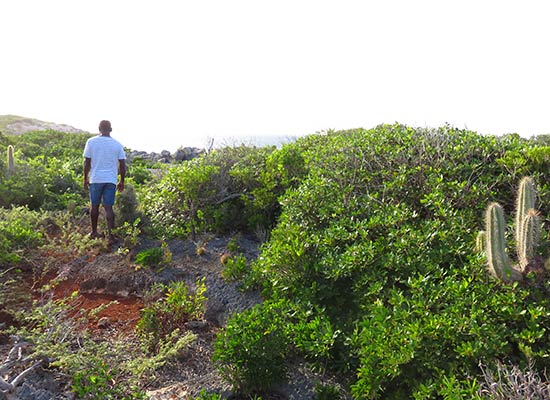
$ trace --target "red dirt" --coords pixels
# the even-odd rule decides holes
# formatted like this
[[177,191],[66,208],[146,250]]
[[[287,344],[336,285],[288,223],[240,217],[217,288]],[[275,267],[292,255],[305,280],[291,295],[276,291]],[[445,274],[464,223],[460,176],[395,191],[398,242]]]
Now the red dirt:
[[[140,318],[140,311],[144,306],[141,299],[134,297],[128,297],[124,298],[106,294],[92,294],[80,293],[68,304],[76,309],[73,315],[80,313],[84,314],[97,308],[112,303],[90,319],[90,323],[86,328],[93,332],[102,329],[97,326],[97,322],[103,318],[107,318],[107,329],[114,330],[119,333],[125,333],[133,331]],[[69,297],[75,292],[79,292],[79,287],[78,283],[63,281],[56,284],[52,290],[54,299],[61,299]],[[49,279],[45,278],[43,283],[48,283]],[[36,293],[34,297],[39,297],[40,293]]]

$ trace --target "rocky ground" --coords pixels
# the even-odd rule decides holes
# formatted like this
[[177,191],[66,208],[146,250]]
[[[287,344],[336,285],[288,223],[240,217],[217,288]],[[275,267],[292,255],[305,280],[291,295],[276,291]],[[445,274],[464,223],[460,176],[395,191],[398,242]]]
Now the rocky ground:
[[[198,337],[181,356],[164,367],[160,374],[161,378],[149,384],[148,394],[152,400],[194,399],[203,388],[210,393],[218,393],[227,399],[238,399],[229,386],[219,375],[211,360],[216,333],[222,328],[231,314],[245,310],[262,301],[259,291],[239,291],[239,283],[225,281],[220,274],[223,268],[221,256],[227,252],[228,239],[211,237],[204,241],[205,254],[197,255],[197,244],[191,241],[169,241],[172,260],[169,266],[158,270],[147,268],[136,268],[130,257],[119,254],[113,249],[93,257],[83,256],[58,262],[49,274],[47,279],[56,278],[55,295],[61,297],[79,290],[79,307],[91,309],[114,300],[116,304],[110,306],[99,315],[95,325],[89,328],[99,336],[106,336],[124,334],[131,340],[134,336],[133,330],[139,318],[139,313],[143,305],[142,296],[154,282],[168,282],[181,279],[192,287],[199,278],[205,278],[208,299],[204,321],[191,321],[186,327]],[[37,368],[32,374],[28,375],[10,399],[34,400],[59,399],[74,399],[67,385],[67,378],[51,369]],[[335,383],[334,378],[312,372],[306,364],[297,360],[291,360],[289,367],[288,381],[264,396],[263,400],[276,399],[315,399],[314,388],[316,383]],[[239,237],[238,244],[241,252],[250,260],[258,256],[258,243],[251,238]],[[0,352],[5,355],[13,345],[5,336],[0,342]],[[141,242],[140,248],[159,246],[156,241]]]

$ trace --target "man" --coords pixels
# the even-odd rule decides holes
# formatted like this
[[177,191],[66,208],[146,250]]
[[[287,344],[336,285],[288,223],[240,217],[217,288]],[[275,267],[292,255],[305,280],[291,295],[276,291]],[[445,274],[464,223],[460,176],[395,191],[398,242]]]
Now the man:
[[[115,221],[115,217],[113,209],[115,198],[115,191],[123,192],[124,188],[124,182],[126,171],[125,161],[126,156],[122,145],[110,136],[112,130],[110,121],[104,120],[99,123],[99,129],[100,135],[89,139],[86,143],[83,155],[85,157],[84,166],[84,187],[89,189],[91,208],[90,214],[92,231],[90,234],[91,239],[100,237],[97,230],[100,203],[103,204],[106,215],[107,227],[110,243],[114,240],[113,232]],[[120,179],[117,183],[117,175],[120,175]]]

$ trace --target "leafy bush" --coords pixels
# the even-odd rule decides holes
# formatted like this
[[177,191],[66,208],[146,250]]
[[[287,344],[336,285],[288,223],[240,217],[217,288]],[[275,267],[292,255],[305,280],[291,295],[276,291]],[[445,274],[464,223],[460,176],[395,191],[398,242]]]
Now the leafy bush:
[[208,393],[204,388],[200,393],[198,397],[197,397],[193,400],[222,400],[222,396],[220,394],[212,393]]
[[129,183],[125,183],[124,192],[118,193],[114,208],[117,221],[117,225],[121,225],[125,223],[133,224],[136,219],[140,218],[138,211],[138,202],[136,192],[133,184]]
[[197,232],[202,226],[204,220],[203,207],[211,201],[216,192],[211,183],[217,171],[216,167],[204,164],[200,159],[187,163],[179,164],[169,169],[165,176],[153,187],[145,193],[142,202],[145,212],[149,219],[153,231],[162,236],[170,237],[191,235],[195,237]]
[[165,242],[159,247],[155,247],[142,250],[135,255],[135,261],[138,265],[151,267],[156,266],[168,265],[171,261],[172,255]]
[[222,271],[222,277],[228,281],[235,281],[243,279],[250,272],[250,268],[246,259],[243,255],[236,255],[238,256],[229,257],[226,261],[224,267]]
[[180,281],[173,282],[167,285],[162,284],[158,284],[152,287],[147,296],[146,301],[146,305],[141,312],[141,316],[136,329],[145,346],[149,351],[158,352],[159,344],[169,335],[176,330],[184,329],[185,323],[190,320],[195,320],[203,318],[207,299],[205,295],[206,291],[206,287],[204,278],[196,282],[195,292],[190,292],[186,284]]
[[38,212],[32,211],[25,207],[15,207],[10,209],[4,209],[0,208],[0,267],[4,267],[9,264],[19,261],[21,252],[29,248],[39,246],[43,241],[43,234],[40,229],[40,223],[43,218],[42,214]]
[[210,231],[226,233],[237,230],[252,231],[258,228],[272,228],[280,211],[278,198],[289,187],[297,185],[305,170],[300,152],[290,148],[279,151],[272,147],[254,148],[240,146],[218,149],[203,157],[171,167],[163,177],[148,190],[142,193],[141,202],[156,234],[170,237],[190,235],[194,238],[198,232]]
[[[508,357],[521,365],[527,359],[535,359],[539,369],[548,366],[548,353],[544,334],[550,327],[550,305],[543,287],[506,286],[488,279],[482,257],[473,254],[474,233],[479,229],[485,205],[490,201],[499,201],[509,212],[513,209],[516,183],[522,175],[541,176],[550,166],[545,147],[514,135],[500,137],[484,136],[446,126],[436,130],[383,125],[372,130],[357,130],[308,136],[291,145],[304,161],[306,175],[280,197],[283,213],[252,269],[267,299],[288,299],[298,304],[309,304],[310,318],[300,317],[289,325],[288,341],[305,355],[331,366],[355,382],[352,386],[354,398],[431,398],[448,393],[451,378],[460,381],[479,374],[478,361]],[[253,323],[246,318],[236,316],[223,336],[225,344],[234,341]],[[540,193],[543,215],[548,214],[548,187],[543,185]],[[232,359],[234,369],[239,371],[242,354]],[[289,309],[278,309],[284,316]]]
[[286,305],[282,303],[266,302],[235,316],[229,320],[225,328],[216,338],[213,360],[216,364],[222,377],[233,386],[234,390],[248,394],[257,391],[268,389],[273,385],[284,380],[286,369],[285,361],[289,354],[288,349],[289,340],[285,322],[286,318],[281,313],[286,309]]

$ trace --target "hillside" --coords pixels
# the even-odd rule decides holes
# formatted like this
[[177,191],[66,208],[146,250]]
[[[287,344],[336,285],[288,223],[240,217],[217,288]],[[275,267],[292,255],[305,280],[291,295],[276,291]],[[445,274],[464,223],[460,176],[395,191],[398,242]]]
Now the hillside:
[[11,115],[0,115],[0,132],[7,135],[20,135],[27,132],[34,131],[51,130],[68,133],[88,133],[80,129],[68,125],[42,121],[36,119]]
[[[141,159],[130,164],[125,189],[116,199],[117,241],[89,238],[88,196],[82,185],[81,148],[87,135],[35,132],[14,136],[0,135],[0,152],[15,148],[8,164],[0,158],[0,306],[2,344],[26,354],[18,363],[0,367],[20,387],[37,380],[14,378],[25,368],[61,379],[67,397],[143,399],[147,393],[160,400],[173,396],[195,400],[246,399],[308,400],[327,399],[466,399],[526,398],[524,390],[536,390],[550,399],[550,386],[543,376],[550,367],[550,230],[549,145],[546,137],[525,139],[517,135],[487,136],[447,126],[430,130],[395,124],[306,136],[279,148],[238,146],[215,149],[192,159],[163,163]],[[17,281],[27,290],[13,290]],[[506,382],[526,382],[521,388]],[[495,398],[495,389],[506,395]]]

